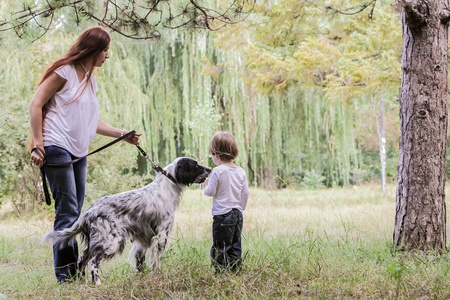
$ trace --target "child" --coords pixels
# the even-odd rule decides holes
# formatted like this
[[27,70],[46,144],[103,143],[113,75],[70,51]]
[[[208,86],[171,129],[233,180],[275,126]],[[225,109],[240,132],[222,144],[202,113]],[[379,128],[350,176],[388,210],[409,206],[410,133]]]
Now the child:
[[213,206],[212,210],[213,220],[212,232],[213,240],[213,244],[211,250],[211,259],[217,272],[228,270],[236,271],[240,269],[242,249],[241,246],[241,234],[243,226],[243,216],[242,212],[245,208],[249,194],[249,189],[245,171],[241,167],[234,165],[233,160],[238,156],[238,148],[235,139],[230,133],[220,131],[215,134],[212,139],[209,146],[209,151],[216,166],[213,170],[209,178],[205,181],[205,195],[213,198]]

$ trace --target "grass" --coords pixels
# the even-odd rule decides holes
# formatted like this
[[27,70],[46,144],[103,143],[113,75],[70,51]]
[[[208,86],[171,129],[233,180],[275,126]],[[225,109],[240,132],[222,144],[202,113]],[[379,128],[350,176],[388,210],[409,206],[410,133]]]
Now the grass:
[[395,210],[395,187],[389,185],[386,196],[382,195],[378,186],[369,185],[356,188],[317,190],[286,190],[274,191],[252,190],[247,209],[244,213],[243,247],[246,254],[243,270],[237,274],[225,274],[215,275],[209,261],[209,250],[211,243],[211,201],[198,190],[188,190],[183,197],[169,245],[164,255],[161,270],[154,274],[147,272],[135,274],[127,263],[128,246],[124,254],[103,265],[101,272],[102,286],[95,286],[85,282],[57,285],[52,270],[53,262],[50,244],[40,244],[40,237],[52,227],[52,213],[47,211],[44,215],[18,219],[4,213],[0,221],[0,291],[10,299],[450,299],[450,255],[407,257],[391,252]]

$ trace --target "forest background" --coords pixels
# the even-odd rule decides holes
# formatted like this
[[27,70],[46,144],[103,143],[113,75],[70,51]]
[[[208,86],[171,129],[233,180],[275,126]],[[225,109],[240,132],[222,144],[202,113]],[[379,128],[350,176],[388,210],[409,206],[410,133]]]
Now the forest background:
[[[398,94],[401,76],[401,21],[390,0],[380,0],[367,7],[355,6],[358,1],[328,1],[321,7],[305,1],[267,1],[259,3],[245,21],[214,32],[181,29],[164,31],[159,39],[143,41],[131,40],[113,33],[109,60],[96,74],[99,87],[98,97],[101,119],[115,127],[133,129],[143,133],[140,144],[157,164],[165,165],[178,156],[190,156],[207,165],[214,166],[208,154],[209,140],[216,129],[231,131],[236,138],[241,152],[236,162],[245,169],[251,186],[266,188],[314,188],[344,186],[380,181],[381,173],[380,153],[386,141],[386,176],[388,182],[395,182],[398,159],[399,118],[398,113]],[[76,27],[68,15],[60,15],[56,28],[32,43],[27,38],[20,40],[11,32],[2,34],[0,44],[0,104],[0,202],[3,195],[11,198],[18,211],[35,210],[40,199],[38,170],[32,167],[26,145],[29,139],[28,105],[45,68],[65,51],[84,28]],[[88,173],[87,200],[92,201],[103,195],[139,186],[153,179],[152,168],[133,146],[121,144],[90,157]],[[93,150],[108,142],[108,138],[96,137],[92,145]],[[0,0],[0,14],[8,14],[8,0]],[[381,118],[385,126],[380,127]]]

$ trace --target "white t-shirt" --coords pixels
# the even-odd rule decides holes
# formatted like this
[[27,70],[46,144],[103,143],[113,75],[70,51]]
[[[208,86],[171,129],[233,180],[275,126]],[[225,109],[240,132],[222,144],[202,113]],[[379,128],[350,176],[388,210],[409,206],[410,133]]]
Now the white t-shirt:
[[[60,76],[67,80],[62,90],[56,92],[47,105],[48,109],[43,125],[43,137],[45,146],[54,145],[65,149],[75,156],[79,157],[87,155],[89,145],[96,133],[99,117],[99,112],[96,94],[98,87],[94,76],[92,75],[90,79],[91,83],[85,87],[87,73],[82,82],[78,82],[78,77],[74,65],[65,65],[54,72]],[[85,86],[83,94],[79,97],[78,96],[83,90]]]
[[213,169],[207,186],[204,193],[207,196],[213,197],[212,215],[221,215],[226,213],[235,208],[239,209],[241,211],[245,210],[249,194],[249,189],[245,171],[241,167],[222,164]]

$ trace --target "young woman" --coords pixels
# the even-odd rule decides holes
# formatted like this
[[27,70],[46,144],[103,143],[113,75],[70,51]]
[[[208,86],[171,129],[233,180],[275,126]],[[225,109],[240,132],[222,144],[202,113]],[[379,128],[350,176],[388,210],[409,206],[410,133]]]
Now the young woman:
[[[98,89],[95,78],[92,73],[95,68],[101,67],[109,57],[108,52],[111,37],[103,27],[93,27],[84,31],[66,53],[52,64],[46,71],[32,99],[29,107],[31,130],[35,148],[42,149],[45,155],[46,162],[50,164],[61,164],[87,155],[89,145],[96,133],[107,136],[117,138],[127,133],[125,129],[114,128],[99,120],[99,111],[96,93]],[[79,218],[84,200],[85,186],[87,171],[87,160],[84,158],[64,168],[46,168],[47,179],[55,202],[55,213],[54,230],[58,231],[71,226]],[[76,243],[63,248],[53,247],[55,273],[58,283],[65,282],[77,276],[78,247]],[[31,159],[35,165],[42,167],[44,160],[42,151],[32,151]],[[125,139],[129,144],[137,144],[141,134],[137,133]]]
[[233,161],[238,155],[238,148],[235,139],[230,133],[220,131],[215,133],[210,143],[209,150],[216,168],[214,168],[210,176],[205,182],[205,195],[213,198],[213,205],[212,209],[213,219],[212,233],[213,239],[213,244],[211,250],[211,260],[217,272],[228,270],[236,271],[240,269],[242,252],[241,241],[241,234],[243,226],[243,216],[242,212],[246,206],[249,194],[249,189],[245,171],[240,167],[234,164]]

